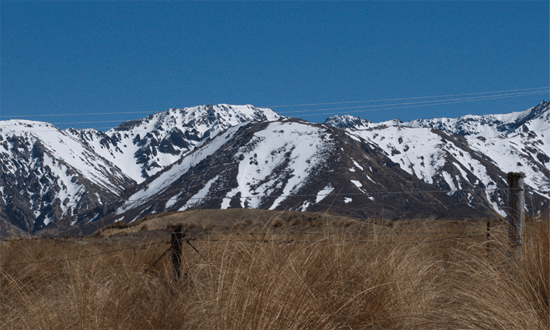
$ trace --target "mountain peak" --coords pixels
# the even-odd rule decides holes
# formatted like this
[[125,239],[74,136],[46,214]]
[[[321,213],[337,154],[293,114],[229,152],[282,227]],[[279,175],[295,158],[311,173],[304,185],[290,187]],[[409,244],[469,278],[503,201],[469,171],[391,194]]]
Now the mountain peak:
[[549,110],[550,108],[550,101],[542,100],[538,105],[533,108],[531,108],[535,110],[539,112],[537,113],[542,113]]
[[414,127],[421,127],[437,129],[462,136],[481,134],[487,136],[496,136],[502,134],[510,134],[520,130],[525,131],[540,126],[550,126],[550,110],[549,112],[550,103],[546,101],[542,101],[536,106],[523,111],[515,112],[504,114],[472,115],[467,115],[456,118],[447,118],[419,119],[403,123],[403,126]]
[[5,131],[9,131],[11,130],[19,132],[31,132],[49,130],[53,130],[60,131],[60,129],[55,126],[51,124],[46,122],[36,121],[21,119],[13,119],[11,120],[4,120],[0,121],[0,131],[4,130]]
[[370,121],[349,115],[335,115],[326,119],[324,124],[329,126],[341,128],[350,128],[359,129],[368,128],[371,123]]
[[122,123],[119,127],[112,129],[115,131],[125,131],[135,127],[154,125],[158,127],[165,125],[172,126],[180,124],[185,125],[193,124],[208,129],[217,124],[233,126],[250,121],[273,121],[282,119],[284,117],[267,108],[258,108],[251,105],[208,104],[191,107],[179,108],[171,108],[165,111],[161,111],[139,120],[133,120]]
[[231,127],[254,121],[274,121],[286,118],[267,108],[258,108],[251,105],[208,104],[191,107],[181,108],[173,108],[155,113],[141,119],[128,121],[106,132],[70,132],[74,135],[78,135],[96,152],[122,169],[134,180],[141,182],[150,177],[194,150],[197,147]]

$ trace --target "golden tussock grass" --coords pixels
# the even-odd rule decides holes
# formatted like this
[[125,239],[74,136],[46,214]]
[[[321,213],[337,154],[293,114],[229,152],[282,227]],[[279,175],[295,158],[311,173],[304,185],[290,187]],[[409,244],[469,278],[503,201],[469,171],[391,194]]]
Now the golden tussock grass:
[[493,229],[490,251],[484,236],[485,222],[415,221],[398,223],[391,226],[372,223],[316,226],[310,230],[292,230],[292,226],[285,224],[219,234],[209,233],[192,242],[201,255],[185,244],[183,248],[182,278],[174,283],[169,255],[162,258],[154,267],[150,267],[170,245],[140,247],[148,242],[137,237],[132,241],[119,239],[103,240],[96,238],[4,241],[0,248],[0,329],[549,329],[549,220],[541,221],[526,224],[525,243],[520,257],[508,256],[504,227]]

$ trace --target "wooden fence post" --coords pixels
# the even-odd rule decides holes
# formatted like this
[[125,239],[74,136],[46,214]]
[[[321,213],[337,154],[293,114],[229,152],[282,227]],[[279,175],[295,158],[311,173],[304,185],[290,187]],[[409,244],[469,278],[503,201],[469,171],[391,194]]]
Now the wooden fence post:
[[522,235],[524,223],[524,216],[525,198],[524,191],[525,187],[524,182],[525,174],[521,172],[518,173],[512,172],[507,173],[507,180],[510,188],[509,209],[507,220],[509,224],[509,237],[512,249],[519,254],[519,249],[522,244]]
[[174,272],[174,278],[176,282],[180,279],[181,275],[182,253],[182,241],[185,234],[182,231],[182,225],[172,226],[172,225],[168,227],[171,231],[171,252],[172,250],[171,259],[172,263]]
[[491,219],[488,219],[487,222],[487,251],[490,251],[491,249]]

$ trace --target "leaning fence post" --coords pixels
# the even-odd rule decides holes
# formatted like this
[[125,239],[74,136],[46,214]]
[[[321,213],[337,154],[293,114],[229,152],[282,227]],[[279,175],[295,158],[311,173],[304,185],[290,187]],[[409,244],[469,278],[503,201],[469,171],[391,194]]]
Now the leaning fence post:
[[507,218],[509,225],[509,237],[512,249],[518,252],[520,247],[522,244],[522,234],[524,222],[524,216],[525,198],[524,191],[525,187],[524,182],[525,174],[521,172],[517,173],[515,172],[509,172],[507,175],[507,180],[510,188],[509,209]]
[[182,228],[181,224],[176,226],[168,226],[171,231],[171,252],[172,250],[171,259],[172,263],[174,272],[174,278],[176,282],[178,281],[181,276],[182,252],[182,240],[184,236],[184,233],[182,233]]

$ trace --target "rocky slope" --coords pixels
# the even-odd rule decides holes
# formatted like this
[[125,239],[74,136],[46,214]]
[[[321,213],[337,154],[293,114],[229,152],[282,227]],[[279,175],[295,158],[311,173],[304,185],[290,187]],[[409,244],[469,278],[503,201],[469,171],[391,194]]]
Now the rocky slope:
[[6,229],[8,223],[26,232],[36,232],[51,223],[64,219],[75,222],[72,216],[93,209],[120,195],[123,191],[136,183],[113,164],[98,155],[79,140],[48,123],[16,120],[0,122],[0,219]]
[[[393,161],[401,164],[403,169],[428,183],[437,185],[446,189],[495,188],[505,184],[505,176],[497,174],[496,168],[503,173],[511,171],[520,171],[526,173],[525,183],[531,188],[530,195],[532,207],[540,211],[550,197],[550,103],[544,101],[535,107],[524,111],[501,115],[466,116],[455,119],[443,118],[405,122],[395,121],[354,125],[348,118],[331,117],[330,122],[346,128],[349,132],[374,143],[384,150]],[[502,207],[503,201],[490,190],[487,190],[487,198],[499,213],[504,214]]]

